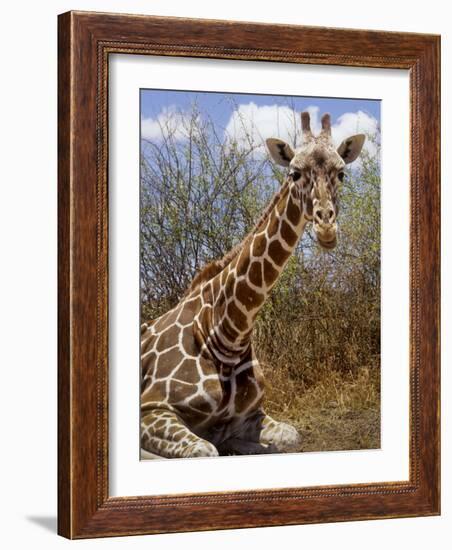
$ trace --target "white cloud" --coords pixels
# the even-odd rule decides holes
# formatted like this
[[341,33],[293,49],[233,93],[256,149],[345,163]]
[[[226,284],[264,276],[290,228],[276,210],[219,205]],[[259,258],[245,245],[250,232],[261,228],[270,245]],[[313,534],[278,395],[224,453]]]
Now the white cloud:
[[246,104],[240,104],[232,114],[225,128],[225,133],[228,139],[237,141],[238,145],[246,148],[250,143],[259,147],[264,153],[264,140],[271,137],[277,137],[293,144],[294,130],[299,132],[300,124],[298,119],[299,117],[293,110],[288,107],[282,106],[258,106],[253,102]]
[[[338,118],[336,123],[332,127],[332,134],[333,142],[338,146],[343,140],[352,135],[360,133],[373,136],[376,135],[378,128],[378,121],[372,116],[362,111],[355,112],[349,112],[345,113]],[[375,145],[368,139],[366,139],[364,147],[369,153],[370,155],[374,155],[376,151]]]
[[[273,137],[281,139],[289,143],[293,146],[294,142],[294,136],[299,138],[301,134],[301,124],[300,113],[294,111],[288,106],[257,106],[254,102],[238,106],[231,116],[226,127],[225,132],[228,139],[234,139],[245,148],[250,142],[258,147],[258,151],[264,153],[265,149],[264,143],[266,138]],[[337,147],[343,139],[358,133],[362,133],[374,135],[377,131],[378,121],[370,115],[362,111],[343,113],[332,126],[332,135],[333,141]],[[318,106],[312,105],[306,109],[310,114],[312,131],[316,134],[320,131],[321,126],[320,115],[320,110]],[[370,153],[375,153],[375,146],[367,139],[365,146]]]
[[170,106],[162,109],[156,118],[141,118],[141,137],[148,140],[157,141],[161,140],[165,137],[171,136],[178,141],[183,140],[188,138],[191,119],[190,114],[179,111],[175,106]]

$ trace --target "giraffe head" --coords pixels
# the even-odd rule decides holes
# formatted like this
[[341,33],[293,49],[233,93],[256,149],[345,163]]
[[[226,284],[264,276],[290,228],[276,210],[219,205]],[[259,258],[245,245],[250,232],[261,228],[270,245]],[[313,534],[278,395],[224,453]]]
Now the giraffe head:
[[337,192],[344,177],[344,167],[355,160],[360,154],[365,138],[363,134],[353,135],[343,141],[336,150],[331,139],[331,120],[329,114],[324,114],[321,119],[322,128],[318,136],[314,136],[310,127],[310,117],[308,112],[303,112],[301,116],[302,124],[302,144],[294,150],[284,141],[271,138],[266,141],[269,152],[274,161],[281,166],[289,167],[289,178],[298,189],[303,211],[306,219],[313,222],[314,231],[320,245],[326,249],[333,249],[337,242],[337,219],[338,209]]

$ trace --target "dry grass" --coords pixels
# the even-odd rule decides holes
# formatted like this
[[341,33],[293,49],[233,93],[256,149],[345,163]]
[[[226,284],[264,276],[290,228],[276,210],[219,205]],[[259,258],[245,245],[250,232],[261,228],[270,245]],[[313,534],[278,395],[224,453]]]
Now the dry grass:
[[289,422],[296,427],[303,436],[302,451],[371,449],[380,447],[380,310],[378,297],[354,280],[354,292],[343,293],[336,288],[318,288],[319,274],[311,281],[308,274],[304,274],[304,288],[298,289],[285,283],[284,278],[273,291],[272,297],[260,313],[253,338],[254,346],[267,381],[265,410],[277,420]]
[[277,420],[289,422],[297,428],[304,438],[300,451],[319,451],[373,449],[380,447],[380,370],[378,366],[357,368],[354,372],[343,373],[329,368],[319,369],[316,381],[308,386],[301,380],[294,380],[288,369],[283,366],[271,367],[261,360],[267,382],[265,410]]

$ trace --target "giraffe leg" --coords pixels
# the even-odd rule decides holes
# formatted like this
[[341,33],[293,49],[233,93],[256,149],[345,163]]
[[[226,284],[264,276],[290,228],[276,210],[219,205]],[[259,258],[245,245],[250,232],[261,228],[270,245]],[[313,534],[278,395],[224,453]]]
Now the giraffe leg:
[[255,421],[260,429],[259,436],[259,440],[261,444],[276,448],[278,452],[295,452],[300,450],[301,442],[301,436],[295,428],[289,424],[276,421],[262,411],[257,417]]
[[218,445],[217,447],[221,455],[246,455],[269,454],[279,452],[274,445],[264,445],[258,442],[248,440],[244,438],[240,438],[231,438]]
[[172,411],[161,409],[155,409],[143,414],[141,424],[141,443],[142,447],[149,452],[163,457],[170,458],[211,457],[220,455],[214,445],[191,432],[182,420]]
[[301,442],[301,436],[294,427],[286,423],[276,421],[259,409],[243,423],[239,433],[223,442],[218,448],[222,454],[263,454],[283,452],[295,452],[300,450]]

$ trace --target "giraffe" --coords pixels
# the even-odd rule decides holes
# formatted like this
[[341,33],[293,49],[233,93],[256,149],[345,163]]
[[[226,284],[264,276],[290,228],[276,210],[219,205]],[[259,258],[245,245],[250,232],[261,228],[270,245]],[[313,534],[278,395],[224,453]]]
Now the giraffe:
[[210,457],[226,454],[251,454],[298,451],[302,438],[293,426],[273,419],[263,411],[264,378],[252,344],[252,331],[258,313],[271,291],[301,236],[307,223],[312,222],[315,236],[320,246],[327,250],[334,249],[337,241],[337,192],[344,175],[344,166],[354,161],[361,151],[366,136],[359,134],[346,138],[336,150],[331,139],[331,121],[329,113],[322,116],[322,130],[316,137],[311,130],[309,112],[301,113],[302,126],[302,142],[295,150],[282,140],[273,138],[265,140],[269,153],[275,163],[289,169],[284,181],[251,231],[244,240],[222,259],[207,265],[196,277],[178,304],[165,314],[141,326],[141,446],[147,451],[165,458]]

